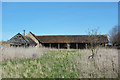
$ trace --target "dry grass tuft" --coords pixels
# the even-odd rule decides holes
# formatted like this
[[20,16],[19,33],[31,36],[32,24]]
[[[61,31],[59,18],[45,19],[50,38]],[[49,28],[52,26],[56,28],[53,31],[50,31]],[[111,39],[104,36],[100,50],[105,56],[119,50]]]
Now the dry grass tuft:
[[105,76],[107,78],[117,78],[118,76],[118,50],[114,49],[110,49],[100,48],[94,58],[95,59],[88,59],[88,57],[91,53],[91,51],[89,50],[80,50],[79,53],[80,55],[82,52],[82,57],[80,58],[76,58],[77,65],[76,66],[79,72],[84,73],[80,75],[83,77],[81,78],[89,78],[88,75],[89,77],[88,73],[89,74],[97,75],[95,76],[97,77],[93,76],[94,78],[99,77],[97,78]]
[[37,58],[41,58],[40,57],[43,53],[47,53],[51,50],[47,48],[34,48],[36,47],[32,48],[34,47],[25,48],[21,48],[9,47],[2,47],[0,50],[1,54],[0,52],[0,55],[2,55],[2,61],[7,60],[21,59],[30,59],[35,58],[33,59]]
[[[45,78],[47,77],[58,78],[62,77],[67,78],[117,78],[118,76],[118,51],[117,49],[113,49],[99,48],[97,54],[96,53],[93,59],[88,59],[88,55],[89,57],[91,53],[91,50],[87,49],[75,50],[59,49],[61,50],[56,49],[42,48],[21,48],[5,47],[1,47],[0,50],[2,56],[2,60],[4,64],[2,68],[3,68],[3,73],[2,71],[3,77],[7,77],[12,78],[10,77],[19,78],[25,77],[26,78],[30,77],[39,78]],[[10,59],[14,61],[9,61]],[[19,61],[15,60],[18,59]]]

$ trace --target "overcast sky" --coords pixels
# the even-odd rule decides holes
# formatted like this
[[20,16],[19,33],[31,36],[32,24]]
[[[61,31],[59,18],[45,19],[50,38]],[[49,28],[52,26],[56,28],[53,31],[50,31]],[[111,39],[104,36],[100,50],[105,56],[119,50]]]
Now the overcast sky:
[[26,34],[30,31],[34,33],[36,35],[86,35],[88,31],[88,29],[93,29],[99,27],[99,33],[104,34],[108,34],[109,32],[112,28],[113,27],[118,24],[118,3],[116,2],[57,2],[49,2],[51,3],[45,2],[47,3],[39,2],[3,2],[2,5],[2,40],[8,40],[12,37],[18,33],[24,34],[23,33],[24,28],[26,30]]

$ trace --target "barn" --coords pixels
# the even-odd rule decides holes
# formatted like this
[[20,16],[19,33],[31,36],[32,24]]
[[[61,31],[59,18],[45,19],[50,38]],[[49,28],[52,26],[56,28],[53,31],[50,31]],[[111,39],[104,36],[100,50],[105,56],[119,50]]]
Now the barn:
[[30,37],[24,36],[19,33],[14,36],[9,40],[8,41],[10,44],[10,46],[17,47],[23,47],[36,46],[38,44],[34,42]]
[[30,32],[25,36],[24,36],[19,33],[13,37],[9,40],[11,46],[26,46],[24,47],[28,46],[43,47],[57,48],[60,49],[58,48],[69,49],[80,49],[89,48],[91,45],[91,43],[94,43],[98,45],[105,46],[108,42],[108,40],[107,35],[46,35],[42,36],[42,35],[39,36],[35,35],[31,32]]

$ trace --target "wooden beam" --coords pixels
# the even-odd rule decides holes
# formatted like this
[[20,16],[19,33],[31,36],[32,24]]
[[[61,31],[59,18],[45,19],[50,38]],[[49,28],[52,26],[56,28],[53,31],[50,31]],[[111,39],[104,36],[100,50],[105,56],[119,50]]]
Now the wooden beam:
[[105,47],[107,47],[107,43],[105,43]]
[[58,42],[58,49],[60,49],[60,44]]
[[87,42],[85,45],[86,49],[88,48]]
[[78,43],[76,43],[76,49],[78,49]]
[[67,49],[70,49],[70,45],[71,44],[67,43]]
[[51,48],[51,43],[49,43],[49,47]]

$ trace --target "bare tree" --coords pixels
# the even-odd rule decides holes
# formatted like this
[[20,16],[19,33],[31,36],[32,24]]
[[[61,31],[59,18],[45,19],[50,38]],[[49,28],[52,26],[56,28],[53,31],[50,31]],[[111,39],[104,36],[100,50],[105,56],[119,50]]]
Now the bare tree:
[[95,54],[97,54],[98,48],[97,48],[100,41],[99,40],[99,36],[95,36],[98,35],[98,29],[100,28],[95,28],[97,29],[88,30],[89,39],[91,39],[89,41],[90,45],[90,49],[92,54],[87,58],[89,59],[90,58],[94,58]]
[[109,38],[110,44],[111,42],[113,46],[117,46],[120,45],[120,41],[119,37],[120,37],[119,27],[118,26],[114,26],[109,33]]

